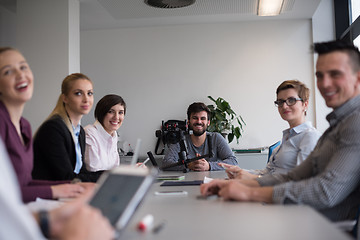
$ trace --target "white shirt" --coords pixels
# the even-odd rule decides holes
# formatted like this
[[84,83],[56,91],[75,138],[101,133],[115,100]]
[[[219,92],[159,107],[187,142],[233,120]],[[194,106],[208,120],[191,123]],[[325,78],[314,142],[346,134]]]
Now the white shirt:
[[32,240],[36,240],[45,239],[42,234],[34,218],[21,200],[21,195],[18,183],[13,169],[2,141],[0,137],[0,169],[2,170],[0,176],[0,224],[0,239]]
[[86,138],[85,162],[87,170],[93,172],[103,170],[109,170],[119,165],[120,163],[120,158],[117,149],[117,145],[118,137],[116,131],[115,131],[112,137],[97,120],[93,125],[89,125],[85,127]]
[[282,140],[281,145],[274,149],[272,154],[266,167],[264,170],[260,170],[250,171],[251,173],[264,175],[267,174],[277,174],[279,173],[284,174],[291,170],[302,163],[312,151],[316,145],[318,140],[321,135],[319,131],[314,128],[310,122],[305,122],[295,127],[287,129],[283,131],[283,136]]

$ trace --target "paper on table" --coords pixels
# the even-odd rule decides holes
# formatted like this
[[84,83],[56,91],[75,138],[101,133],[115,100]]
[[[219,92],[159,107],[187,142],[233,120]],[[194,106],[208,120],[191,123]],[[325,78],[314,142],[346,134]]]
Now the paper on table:
[[46,199],[36,198],[36,201],[31,202],[27,204],[26,205],[28,209],[32,212],[37,212],[40,210],[48,210],[48,211],[59,207],[64,203],[57,200],[50,200]]
[[208,183],[212,181],[213,179],[205,176],[203,182],[204,183]]

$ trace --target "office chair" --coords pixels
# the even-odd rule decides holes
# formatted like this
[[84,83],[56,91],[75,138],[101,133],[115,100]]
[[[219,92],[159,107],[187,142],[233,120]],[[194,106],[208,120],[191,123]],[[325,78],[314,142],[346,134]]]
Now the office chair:
[[360,240],[360,233],[359,235],[360,229],[359,219],[360,217],[360,206],[359,206],[356,218],[356,223],[352,231],[352,235],[353,235],[355,239]]
[[268,157],[268,161],[267,161],[268,163],[272,154],[273,150],[281,144],[281,141],[279,141],[269,146]]

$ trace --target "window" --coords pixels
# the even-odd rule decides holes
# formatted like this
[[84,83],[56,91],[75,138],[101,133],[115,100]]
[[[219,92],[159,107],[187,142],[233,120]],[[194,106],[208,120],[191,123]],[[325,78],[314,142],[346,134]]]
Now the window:
[[360,0],[352,0],[350,1],[351,3],[351,23],[352,23],[359,17],[360,13]]
[[360,35],[360,0],[334,0],[335,18],[336,38],[339,39],[353,41],[356,46],[360,47],[360,38],[357,37]]

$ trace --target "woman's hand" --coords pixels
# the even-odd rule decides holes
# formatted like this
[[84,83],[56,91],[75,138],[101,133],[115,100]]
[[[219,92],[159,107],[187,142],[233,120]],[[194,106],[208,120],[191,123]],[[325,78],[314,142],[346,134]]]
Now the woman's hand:
[[85,190],[85,188],[79,184],[61,184],[57,185],[51,185],[52,195],[54,199],[63,198],[74,198],[80,196]]
[[257,175],[252,174],[245,170],[244,170],[237,166],[224,163],[218,163],[218,165],[224,168],[227,174],[230,179],[245,179],[250,180],[248,179],[253,179],[257,178]]

